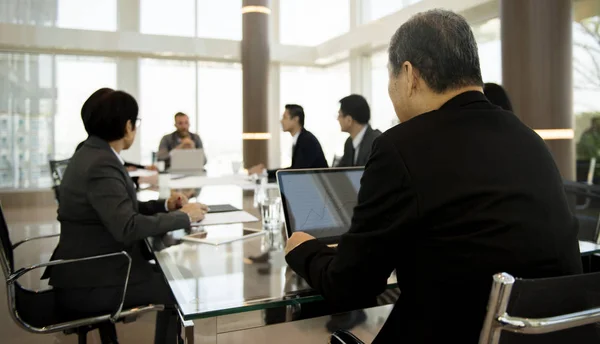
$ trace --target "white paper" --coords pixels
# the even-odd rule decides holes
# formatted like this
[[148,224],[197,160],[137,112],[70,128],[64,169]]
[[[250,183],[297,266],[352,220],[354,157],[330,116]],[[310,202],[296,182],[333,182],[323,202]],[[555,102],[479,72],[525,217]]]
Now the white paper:
[[232,175],[228,176],[217,177],[195,176],[190,176],[179,179],[175,179],[171,178],[169,186],[173,189],[200,188],[204,186],[219,185],[234,185],[242,187],[244,189],[249,188],[250,190],[254,189],[254,183],[249,180],[247,176],[237,175]]
[[192,224],[192,226],[201,226],[216,225],[238,223],[256,222],[260,220],[259,219],[245,211],[233,211],[235,212],[212,213],[206,214],[204,220]]
[[129,172],[129,176],[132,177],[148,177],[153,176],[158,174],[158,172],[156,171],[147,170],[143,169],[136,169],[138,170],[130,171]]

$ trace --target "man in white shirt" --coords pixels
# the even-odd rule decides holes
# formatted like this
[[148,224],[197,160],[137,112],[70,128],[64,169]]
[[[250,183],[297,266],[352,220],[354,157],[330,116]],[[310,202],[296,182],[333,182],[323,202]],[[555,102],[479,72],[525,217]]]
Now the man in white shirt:
[[350,137],[346,140],[344,148],[344,154],[340,162],[336,167],[366,166],[365,165],[370,155],[373,142],[381,133],[379,130],[373,130],[369,124],[370,118],[370,109],[366,99],[362,96],[357,94],[353,94],[340,99],[340,109],[338,113],[338,120],[341,130],[350,134]]

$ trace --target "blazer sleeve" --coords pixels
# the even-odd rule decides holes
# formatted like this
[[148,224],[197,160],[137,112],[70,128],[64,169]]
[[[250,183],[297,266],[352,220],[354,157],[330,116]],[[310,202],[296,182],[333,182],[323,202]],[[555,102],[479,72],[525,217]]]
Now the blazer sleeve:
[[353,153],[352,148],[353,148],[352,143],[352,139],[348,138],[345,143],[344,146],[344,153],[338,166],[339,167],[349,167],[353,166],[353,160],[352,162],[353,157]]
[[156,200],[145,202],[139,202],[138,200],[138,209],[140,214],[145,215],[154,215],[160,213],[164,213],[168,212],[168,211],[165,206],[165,199],[158,199],[160,200]]
[[[196,148],[200,149],[204,149],[202,141],[199,135],[195,134],[197,135],[194,135],[194,140]],[[207,159],[206,155],[206,151],[204,151],[205,158],[204,165],[206,165],[208,159]]]
[[179,229],[190,229],[189,217],[185,213],[178,211],[167,213],[161,213],[151,216],[145,215],[135,209],[133,202],[138,202],[130,197],[124,175],[117,166],[108,165],[91,168],[88,183],[88,200],[98,215],[105,228],[107,228],[116,241],[127,244],[152,236],[163,234],[169,231]]
[[392,144],[381,139],[376,139],[373,149],[372,156],[365,169],[361,182],[358,204],[355,209],[350,230],[341,237],[337,250],[328,247],[316,240],[307,241],[290,252],[286,257],[289,266],[301,276],[327,299],[336,303],[345,302],[366,302],[384,291],[387,285],[387,280],[395,267],[399,245],[408,240],[417,218],[418,210],[417,198],[410,186],[410,176],[399,155]]

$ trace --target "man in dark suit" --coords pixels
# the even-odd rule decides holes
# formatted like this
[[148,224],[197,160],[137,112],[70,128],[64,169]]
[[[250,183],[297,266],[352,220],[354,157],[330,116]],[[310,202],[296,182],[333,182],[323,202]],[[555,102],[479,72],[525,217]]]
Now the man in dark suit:
[[[112,90],[101,97],[92,110],[84,113],[85,128],[90,136],[73,156],[65,172],[60,188],[58,219],[61,224],[60,239],[52,259],[73,259],[124,251],[130,255],[132,262],[128,286],[124,304],[126,308],[146,304],[165,304],[168,308],[157,316],[155,343],[177,343],[177,318],[173,308],[174,300],[162,274],[147,261],[144,239],[150,236],[160,235],[172,230],[190,227],[190,223],[202,220],[207,209],[203,204],[182,204],[182,195],[176,195],[167,200],[138,202],[135,189],[119,153],[131,146],[135,138],[138,109],[135,99],[124,92]],[[87,313],[114,312],[121,300],[128,264],[124,256],[55,266],[48,270],[51,285],[55,288],[57,305],[66,310]]]
[[340,107],[338,115],[338,121],[342,131],[350,134],[350,136],[346,141],[344,147],[344,154],[340,162],[337,167],[365,166],[370,155],[373,142],[381,133],[379,130],[373,130],[369,124],[370,118],[370,109],[368,103],[365,98],[360,95],[354,94],[340,99]]
[[[282,128],[284,132],[288,132],[293,136],[292,157],[292,163],[289,169],[320,168],[327,168],[328,166],[321,146],[317,138],[310,132],[304,128],[304,122],[305,116],[303,108],[299,105],[293,104],[287,104],[281,120]],[[263,172],[265,168],[265,164],[259,164],[249,169],[249,174],[259,174]],[[272,179],[275,175],[276,170],[268,170],[269,178]]]
[[333,304],[355,304],[372,298],[385,290],[388,278],[395,269],[401,294],[394,308],[374,343],[441,343],[450,340],[460,343],[476,343],[483,323],[493,274],[504,271],[526,279],[582,273],[577,237],[577,223],[570,211],[564,192],[561,176],[544,141],[513,114],[491,104],[484,95],[476,41],[468,24],[462,16],[443,10],[434,10],[415,15],[400,27],[391,39],[389,50],[389,94],[400,123],[376,139],[362,179],[358,202],[349,231],[341,237],[337,249],[327,247],[306,233],[295,233],[288,241],[286,248],[288,265]]

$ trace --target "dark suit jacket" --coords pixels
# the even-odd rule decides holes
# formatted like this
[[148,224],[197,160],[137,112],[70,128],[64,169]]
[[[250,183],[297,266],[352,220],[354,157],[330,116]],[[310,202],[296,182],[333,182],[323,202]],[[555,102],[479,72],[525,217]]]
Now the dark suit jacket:
[[[293,149],[292,159],[292,163],[289,169],[325,168],[327,168],[328,164],[326,160],[321,146],[317,138],[310,132],[303,128],[302,128],[297,141]],[[268,170],[269,179],[273,180],[275,177],[276,170]]]
[[423,114],[390,129],[376,139],[362,178],[358,202],[349,232],[341,237],[337,251],[314,240],[303,243],[286,257],[288,264],[325,297],[335,303],[358,303],[382,292],[392,271],[396,269],[401,295],[374,343],[442,343],[450,339],[458,343],[477,343],[485,313],[493,274],[505,271],[523,279],[582,273],[577,237],[577,223],[568,206],[560,174],[543,140],[511,113],[494,106],[480,92],[466,92],[452,99],[438,110]]
[[[73,259],[122,251],[126,251],[132,256],[132,265],[130,283],[140,283],[151,277],[152,267],[143,256],[144,244],[143,239],[150,236],[162,234],[172,230],[190,227],[189,218],[185,213],[178,211],[166,214],[164,200],[145,202],[138,202],[132,181],[128,173],[106,141],[92,136],[85,141],[84,146],[74,154],[66,170],[60,186],[60,195],[58,218],[61,224],[61,231],[59,243],[53,255],[53,259]],[[124,257],[106,259],[54,266],[49,272],[51,285],[61,288],[106,287],[123,285],[128,263]]]
[[354,162],[354,150],[353,141],[350,136],[346,141],[344,147],[344,154],[338,166],[339,167],[365,166],[371,153],[372,146],[375,139],[381,135],[381,131],[372,129],[368,124],[362,140],[359,145],[358,154],[355,164]]

